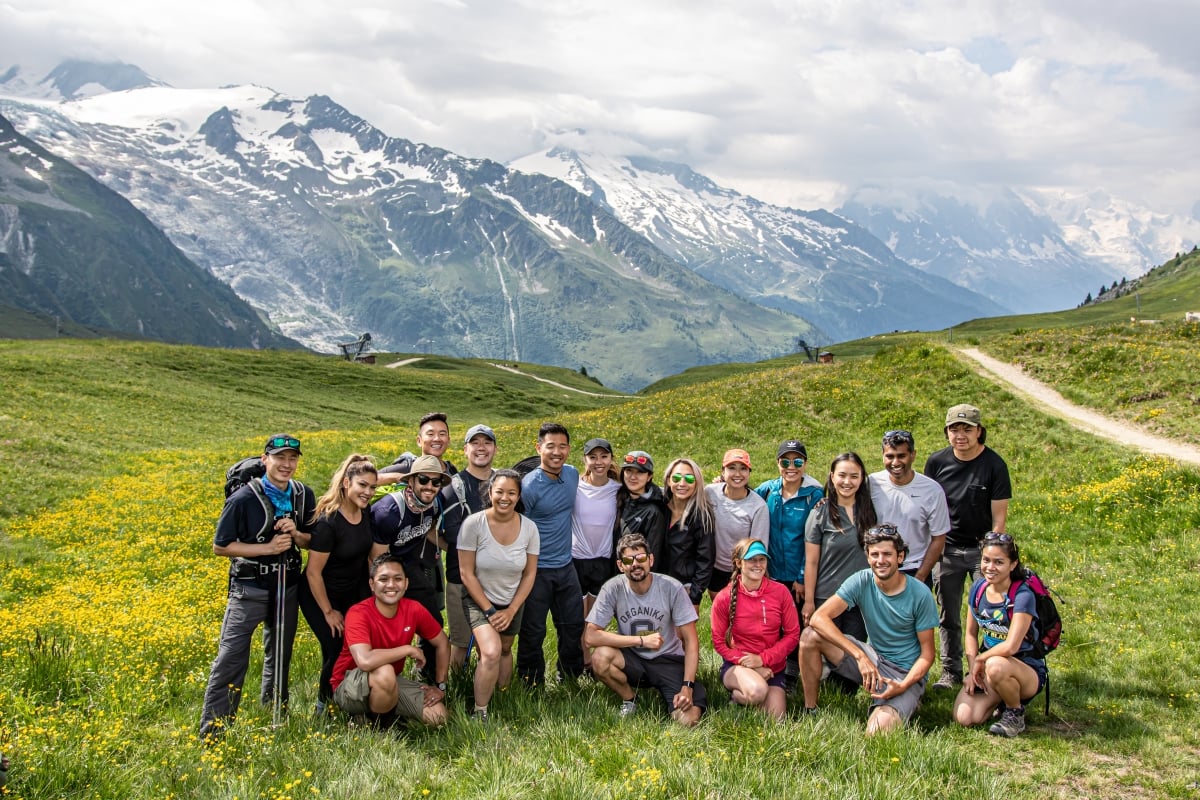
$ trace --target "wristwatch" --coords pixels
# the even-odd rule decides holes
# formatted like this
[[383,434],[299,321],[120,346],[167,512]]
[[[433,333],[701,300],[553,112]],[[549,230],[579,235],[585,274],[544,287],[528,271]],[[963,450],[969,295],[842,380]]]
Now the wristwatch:
[[682,680],[682,686],[694,690],[695,686],[695,680]]
[[443,692],[447,692],[447,685],[444,681],[442,682],[438,682],[436,685],[439,690]]
[[483,612],[486,617],[490,619],[498,610],[494,607],[496,606],[492,606]]

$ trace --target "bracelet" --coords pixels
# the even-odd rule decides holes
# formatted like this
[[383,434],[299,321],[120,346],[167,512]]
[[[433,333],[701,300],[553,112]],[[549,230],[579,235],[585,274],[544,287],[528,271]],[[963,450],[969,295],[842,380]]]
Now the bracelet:
[[495,606],[491,606],[486,610],[484,611],[485,617],[490,618],[498,612]]
[[639,647],[645,647],[644,642],[644,634],[639,634]]

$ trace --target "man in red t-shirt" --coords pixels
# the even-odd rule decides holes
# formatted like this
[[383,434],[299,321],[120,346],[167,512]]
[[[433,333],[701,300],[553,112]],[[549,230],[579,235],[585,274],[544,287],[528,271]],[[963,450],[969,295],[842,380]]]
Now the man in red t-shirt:
[[[349,714],[366,714],[382,724],[401,717],[419,720],[428,725],[442,725],[448,714],[444,702],[449,659],[449,642],[441,626],[421,604],[402,597],[408,585],[401,558],[388,552],[372,561],[370,583],[374,596],[352,606],[345,615],[343,649],[335,664],[331,682],[336,704]],[[401,677],[406,658],[411,658],[420,666],[424,666],[425,658],[421,650],[411,644],[417,635],[433,644],[436,652],[435,687]]]

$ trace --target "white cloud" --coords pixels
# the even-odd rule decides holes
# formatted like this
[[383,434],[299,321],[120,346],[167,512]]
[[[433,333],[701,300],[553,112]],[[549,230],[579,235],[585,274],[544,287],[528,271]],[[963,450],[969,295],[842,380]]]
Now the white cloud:
[[541,146],[548,131],[577,128],[633,141],[643,150],[685,162],[733,186],[781,203],[834,205],[844,188],[863,182],[922,179],[1086,190],[1098,187],[1165,210],[1189,210],[1200,193],[1200,51],[1189,38],[1200,26],[1200,6],[1192,0],[1150,0],[1137,4],[1098,4],[1074,0],[997,3],[986,0],[837,0],[715,2],[711,0],[509,2],[410,0],[404,3],[308,0],[214,0],[193,6],[140,0],[97,7],[81,0],[1,0],[5,23],[0,32],[3,59],[46,71],[64,57],[121,59],[177,86],[197,87],[254,82],[294,95],[324,93],[393,135],[427,142],[471,156],[508,160]]

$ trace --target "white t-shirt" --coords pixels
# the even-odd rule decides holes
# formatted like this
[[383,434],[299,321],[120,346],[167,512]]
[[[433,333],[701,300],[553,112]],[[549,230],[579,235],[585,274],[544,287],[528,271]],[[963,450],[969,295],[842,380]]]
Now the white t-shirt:
[[602,486],[594,486],[581,479],[578,484],[572,520],[572,545],[571,554],[573,559],[614,558],[614,528],[617,514],[616,495],[621,483],[611,479]]
[[491,532],[485,512],[478,512],[467,517],[459,531],[457,550],[475,552],[475,574],[489,600],[494,604],[506,606],[511,603],[519,586],[522,574],[529,554],[538,555],[540,547],[539,534],[536,525],[522,514],[519,534],[511,545],[502,545],[496,541]]
[[904,486],[897,486],[891,482],[888,471],[884,470],[870,475],[871,494],[878,522],[887,522],[896,525],[910,551],[901,569],[915,569],[919,568],[933,537],[946,535],[951,528],[945,493],[937,482],[919,472],[914,472],[914,479]]

